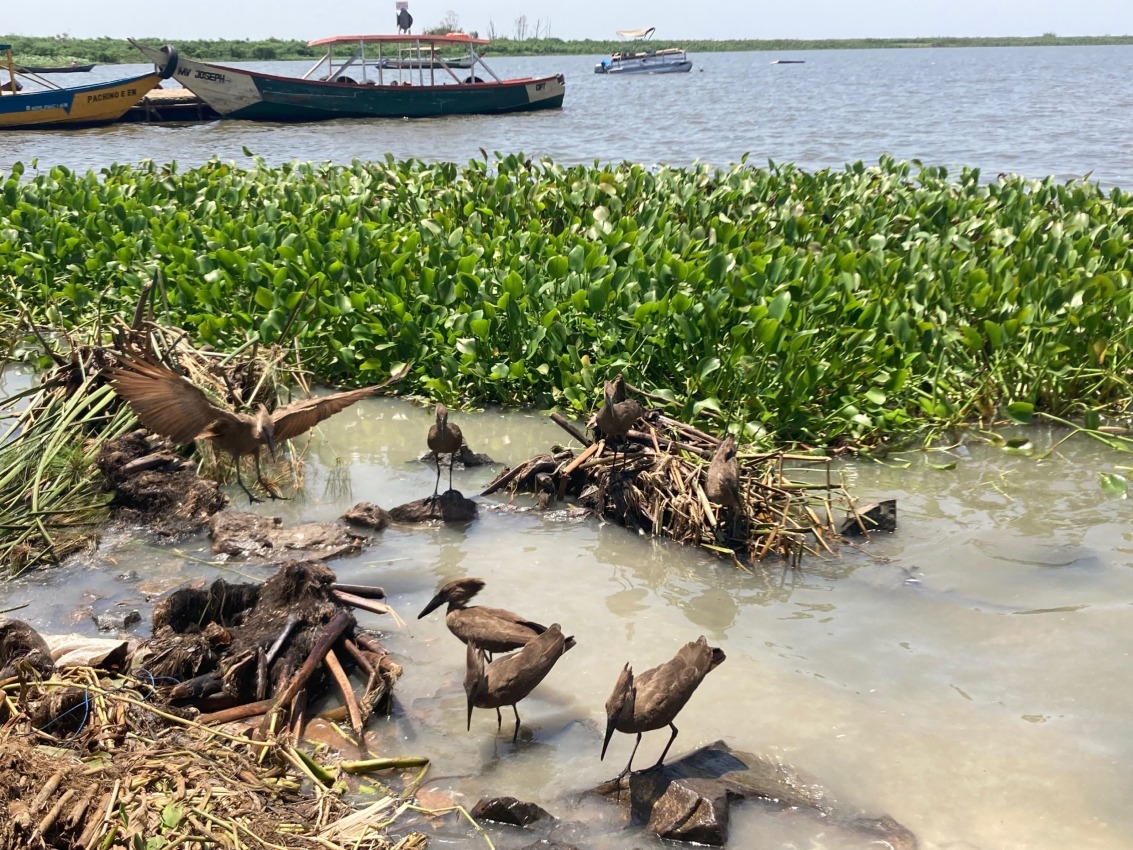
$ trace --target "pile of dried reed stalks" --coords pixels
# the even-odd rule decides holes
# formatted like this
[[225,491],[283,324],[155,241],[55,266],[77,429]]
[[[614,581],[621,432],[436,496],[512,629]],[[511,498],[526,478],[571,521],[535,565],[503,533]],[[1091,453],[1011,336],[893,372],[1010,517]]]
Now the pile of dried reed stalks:
[[[412,795],[428,767],[423,758],[344,763],[329,769],[282,737],[268,742],[201,723],[160,707],[153,685],[141,680],[85,667],[67,667],[40,682],[30,675],[0,683],[0,850],[35,848],[206,848],[308,848],[377,850],[423,848],[427,840],[414,831],[394,842],[387,831],[404,812],[417,809]],[[404,767],[421,768],[402,792],[381,788],[370,803],[355,804],[345,797],[344,774]]]
[[567,497],[600,517],[653,537],[664,537],[733,557],[740,564],[761,560],[770,554],[780,555],[795,565],[804,553],[833,553],[837,540],[835,509],[851,507],[850,496],[833,478],[830,457],[782,452],[739,452],[741,503],[735,510],[711,503],[704,489],[705,474],[721,439],[655,411],[647,411],[625,438],[592,439],[558,413],[550,417],[584,447],[580,452],[559,446],[499,475],[482,493],[486,496],[506,488],[534,493],[542,507]]
[[[109,515],[110,495],[95,462],[102,444],[127,432],[136,421],[106,380],[104,370],[124,357],[144,355],[177,371],[225,405],[239,409],[261,402],[274,409],[279,386],[296,382],[305,388],[301,371],[293,367],[296,353],[276,348],[262,350],[255,344],[228,355],[193,348],[185,332],[143,320],[140,313],[132,326],[119,325],[92,331],[89,338],[45,337],[34,326],[27,329],[37,337],[54,365],[44,373],[38,386],[0,401],[0,417],[10,421],[0,435],[0,575],[14,575],[39,564],[53,563],[91,544]],[[206,440],[198,448],[201,467],[213,480],[233,478],[230,460],[218,457]],[[301,484],[302,464],[292,460],[282,476]]]

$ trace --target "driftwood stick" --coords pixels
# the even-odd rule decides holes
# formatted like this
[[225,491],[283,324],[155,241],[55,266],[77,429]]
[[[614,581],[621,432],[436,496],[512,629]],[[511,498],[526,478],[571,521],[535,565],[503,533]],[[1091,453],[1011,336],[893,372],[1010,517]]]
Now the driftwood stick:
[[265,714],[271,707],[274,700],[268,699],[236,706],[219,711],[199,715],[196,721],[204,725],[220,724]]
[[703,458],[711,458],[714,453],[714,450],[692,444],[687,442],[675,440],[664,436],[655,437],[640,431],[631,430],[626,436],[634,441],[640,442],[651,448],[659,443],[663,447],[670,452],[676,449],[684,450]]
[[261,645],[256,648],[257,657],[256,674],[256,700],[262,700],[266,697],[268,680],[268,671],[267,654]]
[[525,470],[530,466],[530,462],[519,465],[511,470],[506,470],[502,473],[481,492],[480,496],[487,496],[496,492],[509,484],[518,477]]
[[265,731],[273,725],[274,718],[287,706],[305,686],[334,644],[339,639],[349,626],[352,618],[346,610],[339,610],[325,627],[308,656],[299,669],[290,679],[284,688],[277,694],[272,708],[265,716],[260,728]]
[[377,614],[392,614],[392,609],[383,603],[357,596],[353,594],[338,590],[332,590],[332,594],[336,600],[348,606],[368,611]]
[[366,655],[358,646],[355,642],[349,639],[344,639],[343,644],[354,660],[357,665],[369,676],[373,676],[375,670]]
[[326,656],[326,663],[343,697],[350,719],[351,727],[357,736],[361,736],[363,729],[363,722],[357,699],[351,687],[348,676],[338,660],[334,650],[330,649]]
[[588,447],[570,462],[560,473],[564,478],[568,476],[572,473],[583,463],[594,454],[600,453],[604,445],[604,441],[599,441]]
[[307,717],[308,691],[304,686],[295,696],[292,700],[290,706],[290,728],[292,739],[296,741],[300,740],[304,729]]
[[75,795],[75,789],[67,789],[60,797],[55,804],[41,820],[38,825],[38,831],[40,835],[46,834],[52,827],[65,805],[67,805]]
[[719,446],[721,439],[712,435],[706,433],[692,426],[661,414],[658,414],[657,419],[658,423],[670,428],[680,431],[689,436],[706,442],[714,448]]
[[274,662],[279,653],[282,649],[286,641],[298,625],[299,621],[297,616],[293,614],[289,614],[281,632],[268,651],[266,655],[266,663],[269,668]]
[[386,595],[384,589],[380,587],[362,585],[338,583],[331,583],[331,589],[351,594],[355,596],[371,599],[385,599]]
[[386,656],[388,652],[378,639],[364,632],[359,632],[355,637],[358,646],[367,651],[375,654],[379,656]]
[[491,495],[509,484],[517,478],[524,477],[542,472],[553,472],[558,466],[557,462],[549,455],[541,455],[517,467],[504,473],[491,483],[480,495],[484,496]]
[[592,442],[584,433],[579,431],[575,425],[567,420],[567,419],[557,412],[552,412],[549,417],[558,425],[570,434],[576,440],[584,446],[590,446]]

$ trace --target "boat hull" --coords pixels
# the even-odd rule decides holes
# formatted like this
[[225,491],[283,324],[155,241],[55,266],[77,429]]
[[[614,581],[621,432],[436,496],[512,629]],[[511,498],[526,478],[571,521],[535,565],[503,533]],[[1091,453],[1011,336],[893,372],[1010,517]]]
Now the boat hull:
[[[225,118],[281,122],[319,121],[340,118],[392,117],[430,117],[446,115],[502,113],[561,108],[565,93],[563,76],[445,85],[380,85],[352,82],[309,80],[274,75],[179,58],[172,76]],[[135,44],[152,61],[161,62],[165,51]]]
[[662,64],[632,63],[623,65],[615,64],[605,66],[600,63],[595,66],[595,73],[612,75],[685,73],[690,71],[693,64],[690,59],[682,62],[671,62]]
[[115,122],[165,78],[158,72],[119,80],[76,87],[19,92],[0,96],[0,129],[55,128],[63,129],[102,125]]

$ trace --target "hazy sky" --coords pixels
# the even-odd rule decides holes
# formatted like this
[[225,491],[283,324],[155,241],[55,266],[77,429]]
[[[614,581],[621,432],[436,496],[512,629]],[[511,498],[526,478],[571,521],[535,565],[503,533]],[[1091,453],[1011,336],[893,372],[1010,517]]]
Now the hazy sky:
[[[463,28],[487,34],[490,20],[500,36],[514,34],[517,17],[525,15],[530,33],[537,21],[560,38],[614,38],[614,29],[655,26],[658,38],[812,38],[1035,35],[1050,31],[1060,35],[1133,34],[1133,0],[790,0],[783,2],[748,0],[701,0],[689,3],[647,0],[409,0],[415,31],[438,24],[452,9]],[[301,0],[239,0],[141,5],[135,0],[42,0],[9,4],[0,20],[0,31],[28,35],[69,34],[76,37],[249,38],[280,37],[306,40],[334,35],[394,32],[394,0],[348,3]]]

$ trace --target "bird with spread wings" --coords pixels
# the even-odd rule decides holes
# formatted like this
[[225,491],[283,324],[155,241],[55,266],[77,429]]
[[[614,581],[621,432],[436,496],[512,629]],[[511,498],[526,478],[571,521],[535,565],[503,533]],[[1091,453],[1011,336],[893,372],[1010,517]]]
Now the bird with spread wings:
[[300,435],[336,413],[402,379],[408,374],[411,364],[406,364],[385,382],[371,386],[298,401],[269,411],[262,403],[254,414],[234,412],[213,404],[201,389],[165,366],[145,359],[122,359],[119,366],[108,369],[109,378],[119,396],[127,402],[145,428],[180,444],[200,439],[210,440],[216,448],[231,455],[236,469],[237,482],[252,502],[260,501],[244,483],[240,474],[240,459],[247,454],[254,457],[258,482],[272,498],[282,498],[263,480],[260,462],[260,451],[265,445],[274,455],[276,444]]

